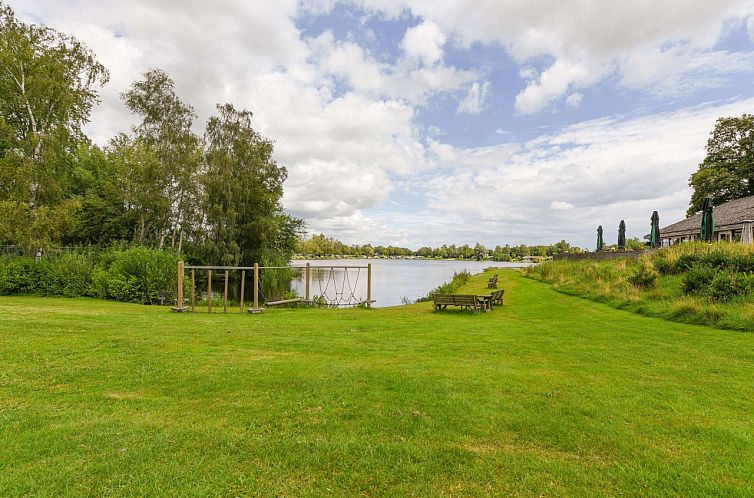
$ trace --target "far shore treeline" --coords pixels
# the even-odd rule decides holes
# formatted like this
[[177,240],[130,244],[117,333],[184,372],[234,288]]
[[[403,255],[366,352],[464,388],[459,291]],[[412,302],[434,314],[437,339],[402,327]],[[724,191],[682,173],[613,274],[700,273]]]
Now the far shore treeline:
[[[500,262],[520,260],[524,257],[532,256],[544,258],[556,254],[583,252],[581,248],[572,245],[564,240],[551,245],[536,245],[532,246],[524,245],[511,246],[507,244],[503,246],[499,245],[489,249],[480,243],[471,246],[467,244],[459,245],[444,245],[434,248],[427,246],[414,250],[403,247],[374,245],[370,244],[360,245],[356,244],[348,245],[334,238],[319,234],[308,237],[299,237],[296,246],[296,254],[300,256],[318,258],[335,256],[340,257],[414,257],[438,259],[462,259],[491,260]],[[637,240],[633,242],[641,246],[642,244]]]

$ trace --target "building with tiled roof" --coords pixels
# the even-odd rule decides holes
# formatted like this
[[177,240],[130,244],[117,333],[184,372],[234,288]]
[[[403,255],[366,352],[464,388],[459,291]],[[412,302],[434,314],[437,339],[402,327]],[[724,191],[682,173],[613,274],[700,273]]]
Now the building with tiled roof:
[[[740,241],[745,224],[749,230],[754,219],[754,195],[729,201],[714,207],[713,216],[715,227],[714,237],[716,241],[728,240],[733,241]],[[660,229],[660,234],[663,246],[673,245],[677,243],[700,240],[700,232],[702,213],[698,212],[691,217]]]

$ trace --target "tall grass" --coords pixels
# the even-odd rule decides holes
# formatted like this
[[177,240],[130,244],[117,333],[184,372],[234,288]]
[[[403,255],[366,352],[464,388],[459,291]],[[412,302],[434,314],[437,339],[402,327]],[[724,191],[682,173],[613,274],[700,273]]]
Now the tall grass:
[[750,304],[754,293],[754,246],[723,242],[718,244],[695,243],[683,244],[664,249],[636,260],[584,261],[553,261],[524,270],[524,276],[549,283],[561,292],[603,302],[615,307],[679,322],[711,325],[721,328],[754,331],[754,307]]
[[435,294],[451,294],[458,290],[459,288],[467,283],[471,277],[471,273],[466,270],[459,272],[455,272],[451,280],[442,284],[436,288],[430,291],[428,295],[417,300],[417,302],[431,301]]

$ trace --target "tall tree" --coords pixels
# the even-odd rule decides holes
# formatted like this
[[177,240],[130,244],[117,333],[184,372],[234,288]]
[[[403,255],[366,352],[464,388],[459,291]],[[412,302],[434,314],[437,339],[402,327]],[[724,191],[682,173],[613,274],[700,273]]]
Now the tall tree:
[[149,240],[143,241],[160,247],[165,246],[168,239],[170,246],[181,250],[185,236],[197,228],[199,220],[199,186],[197,180],[202,158],[199,138],[190,130],[196,115],[193,108],[179,99],[175,92],[174,81],[161,69],[153,69],[144,73],[142,80],[136,82],[122,96],[127,107],[142,118],[141,123],[134,127],[133,132],[141,146],[154,154],[158,161],[159,171],[155,172],[162,178],[160,192],[154,193],[164,199],[167,212],[162,226],[155,226]]
[[94,53],[74,38],[47,27],[25,24],[17,19],[12,9],[0,2],[0,210],[5,214],[0,220],[0,238],[39,251],[58,242],[74,221],[74,213],[79,205],[77,200],[70,197],[67,188],[71,167],[71,155],[80,144],[87,141],[82,128],[89,118],[92,107],[98,100],[97,88],[108,81],[108,72],[96,59]]
[[205,136],[206,147],[205,160],[207,169],[204,180],[206,194],[207,260],[214,263],[239,264],[263,263],[287,258],[292,253],[302,222],[285,214],[280,203],[283,191],[283,183],[287,175],[286,169],[276,163],[272,157],[273,143],[263,137],[252,128],[252,112],[236,110],[231,104],[217,105],[218,114],[209,119]]
[[689,185],[694,189],[687,215],[691,216],[700,210],[706,197],[711,197],[715,205],[737,198],[754,195],[754,115],[746,114],[739,117],[730,117],[718,119],[707,143],[707,154],[697,171],[691,176]]

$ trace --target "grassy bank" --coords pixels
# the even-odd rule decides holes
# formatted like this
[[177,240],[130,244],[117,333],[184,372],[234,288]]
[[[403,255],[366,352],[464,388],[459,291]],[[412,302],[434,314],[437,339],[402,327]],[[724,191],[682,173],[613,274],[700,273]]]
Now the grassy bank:
[[708,244],[697,243],[674,246],[637,260],[585,261],[553,261],[523,271],[526,276],[551,284],[558,291],[608,304],[614,307],[678,322],[708,325],[732,330],[754,331],[754,247],[730,243]]
[[[160,308],[87,299],[0,296],[0,496],[63,495],[468,496],[512,495],[533,496],[751,496],[754,491],[754,388],[754,336],[647,318],[562,294],[515,271],[501,271],[501,287],[506,288],[506,305],[490,313],[432,312],[430,303],[384,309],[308,309],[268,311],[261,315],[171,314]],[[485,292],[488,274],[473,277],[461,292]]]

